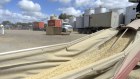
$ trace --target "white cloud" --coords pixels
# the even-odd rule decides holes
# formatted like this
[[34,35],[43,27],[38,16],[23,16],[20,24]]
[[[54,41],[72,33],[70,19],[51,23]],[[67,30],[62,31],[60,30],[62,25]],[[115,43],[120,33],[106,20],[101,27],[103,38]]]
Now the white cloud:
[[97,7],[98,7],[104,4],[105,3],[100,0],[96,0],[94,4],[93,5]]
[[[18,13],[12,12],[6,9],[0,9],[0,22],[7,20],[13,22],[29,22],[38,20],[36,17],[32,16],[24,15],[20,13]],[[5,4],[11,1],[12,0],[0,0],[0,7],[2,8],[4,4]],[[27,3],[27,5],[28,5],[28,4]]]
[[66,3],[70,3],[72,1],[70,0],[59,0],[59,2]]
[[59,8],[58,10],[63,12],[61,13],[65,13],[69,15],[73,15],[78,16],[82,14],[83,13],[79,10],[77,10],[73,7],[70,7],[66,8]]
[[0,9],[0,22],[7,20],[15,23],[16,22],[30,22],[38,20],[37,19],[36,17],[33,17],[25,15],[19,13],[15,13],[8,10]]
[[35,17],[33,17],[25,15],[19,13],[15,13],[8,10],[0,9],[0,13],[1,19],[0,17],[0,22],[8,20],[9,21],[14,22],[12,23],[19,22],[30,22],[39,20]]
[[22,14],[25,15],[32,16],[40,18],[45,18],[49,15],[39,12],[29,12],[23,11]]
[[[12,12],[8,10],[0,9],[0,22],[4,21],[8,21],[6,20],[13,22],[13,23],[20,22],[30,22],[39,21],[43,21],[48,22],[46,21],[47,19],[47,15],[42,16],[38,17],[27,15],[19,13]],[[41,15],[42,15],[42,14],[41,13]]]
[[75,0],[75,6],[78,7],[93,7],[94,8],[99,6],[100,5],[101,5],[108,8],[124,8],[133,4],[127,1],[129,0]]
[[[19,22],[30,22],[37,21],[41,21],[45,19],[47,20],[48,15],[45,14],[41,12],[41,8],[39,4],[37,3],[35,3],[31,0],[20,0],[18,3],[18,4],[22,11],[19,13],[13,12],[9,10],[5,9],[0,9],[0,22],[8,20],[9,21],[14,22],[12,23]],[[12,0],[0,0],[0,6],[5,4],[9,2],[10,1]]]
[[128,0],[100,0],[103,2],[103,6],[107,7],[108,8],[124,8],[133,4],[133,3],[128,2]]
[[11,1],[12,0],[0,0],[0,8],[2,8],[4,4],[5,4]]
[[66,4],[71,2],[73,0],[50,0],[53,1],[57,1],[61,3],[65,3]]
[[75,5],[78,7],[84,6],[88,6],[91,5],[91,4],[93,0],[75,0]]
[[36,12],[37,12],[41,10],[41,8],[39,4],[37,3],[32,2],[34,1],[28,0],[22,0],[20,1],[19,1],[18,5],[21,6],[19,7],[25,11]]
[[35,3],[31,0],[21,0],[21,2],[20,0],[18,4],[19,6],[22,10],[22,15],[27,16],[35,17],[39,19],[37,20],[41,19],[40,20],[44,18],[47,18],[48,15],[41,12],[41,6],[37,3]]

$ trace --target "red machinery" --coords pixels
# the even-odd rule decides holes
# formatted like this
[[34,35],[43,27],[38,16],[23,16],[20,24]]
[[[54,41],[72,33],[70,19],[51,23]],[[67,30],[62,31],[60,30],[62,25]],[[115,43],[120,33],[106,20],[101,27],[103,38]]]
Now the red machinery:
[[54,20],[49,20],[48,22],[48,26],[57,27],[61,27],[62,25],[62,20],[57,19],[59,20],[56,19]]
[[51,19],[53,20],[49,20],[48,23],[48,27],[46,27],[46,34],[49,35],[60,35],[62,31],[62,20],[58,19]]

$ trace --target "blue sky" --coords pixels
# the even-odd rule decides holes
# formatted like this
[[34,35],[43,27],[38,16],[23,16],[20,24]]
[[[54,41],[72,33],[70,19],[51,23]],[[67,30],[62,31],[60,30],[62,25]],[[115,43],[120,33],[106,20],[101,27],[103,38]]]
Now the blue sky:
[[[63,4],[56,1],[55,3],[55,1],[45,0],[31,0],[35,3],[39,3],[42,9],[41,10],[42,12],[48,14],[48,15],[55,14],[60,14],[61,12],[62,11],[58,11],[58,6],[59,8],[63,7]],[[18,5],[17,2],[18,4],[19,0],[11,0],[9,3],[5,4],[4,8],[7,9],[11,10],[12,11],[20,13],[21,11],[21,10]]]
[[7,20],[11,21],[12,22],[16,22],[21,21],[19,22],[24,22],[39,21],[46,18],[53,14],[58,15],[61,13],[66,13],[70,15],[73,15],[78,16],[85,12],[83,11],[88,8],[93,8],[97,7],[101,5],[109,9],[114,8],[124,8],[132,4],[127,1],[129,0],[0,0],[0,22]]

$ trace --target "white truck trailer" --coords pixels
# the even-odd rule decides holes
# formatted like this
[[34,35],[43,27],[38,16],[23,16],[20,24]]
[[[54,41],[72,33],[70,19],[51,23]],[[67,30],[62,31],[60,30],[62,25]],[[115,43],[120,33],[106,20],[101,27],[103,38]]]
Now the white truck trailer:
[[134,8],[136,12],[136,16],[134,13],[135,19],[140,19],[140,0],[129,0],[129,2],[136,3],[138,3],[138,5]]
[[[116,12],[107,12],[105,13],[94,14],[88,15],[84,15],[83,18],[79,17],[77,18],[76,23],[77,24],[76,27],[77,28],[79,33],[92,33],[102,29],[111,28],[109,27],[114,27],[114,28],[119,26],[120,25],[120,21],[119,17],[120,19],[120,14]],[[79,21],[80,23],[78,26]]]
[[135,20],[137,12],[136,11],[136,5],[131,5],[133,6],[129,6],[126,8],[125,19],[125,23],[126,25]]

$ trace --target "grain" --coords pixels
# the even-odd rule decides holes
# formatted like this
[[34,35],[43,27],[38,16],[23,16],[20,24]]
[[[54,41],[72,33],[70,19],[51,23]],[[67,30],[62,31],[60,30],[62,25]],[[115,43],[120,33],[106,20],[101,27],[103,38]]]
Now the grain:
[[82,68],[86,66],[94,63],[100,60],[102,60],[106,58],[121,52],[122,51],[126,48],[132,39],[134,35],[132,34],[126,33],[128,34],[126,34],[113,46],[114,47],[110,49],[110,48],[114,42],[119,36],[113,38],[107,42],[105,43],[100,47],[98,48],[100,49],[96,49],[96,50],[86,54],[87,55],[80,56],[66,63],[56,67],[55,68],[50,70],[46,70],[46,71],[34,76],[27,78],[28,79],[50,79],[54,77],[56,77],[60,75],[65,75],[65,73],[73,70]]

